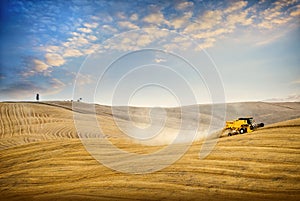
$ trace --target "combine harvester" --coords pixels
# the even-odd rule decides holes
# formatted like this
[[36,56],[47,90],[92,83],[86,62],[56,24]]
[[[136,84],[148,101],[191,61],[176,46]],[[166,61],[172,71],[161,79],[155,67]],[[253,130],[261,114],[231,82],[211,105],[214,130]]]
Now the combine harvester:
[[223,131],[223,133],[228,134],[228,136],[231,136],[237,134],[241,134],[248,133],[252,132],[258,128],[263,127],[264,127],[264,123],[262,123],[256,124],[252,117],[247,117],[249,118],[240,118],[234,121],[226,121],[226,125]]

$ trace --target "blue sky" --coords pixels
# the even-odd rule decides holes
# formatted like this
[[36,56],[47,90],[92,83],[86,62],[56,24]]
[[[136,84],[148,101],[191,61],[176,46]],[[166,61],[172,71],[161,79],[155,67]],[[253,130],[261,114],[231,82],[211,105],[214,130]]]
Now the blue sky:
[[292,100],[300,100],[300,61],[299,57],[300,21],[300,1],[180,1],[123,1],[119,0],[101,1],[32,1],[2,0],[1,5],[1,25],[0,36],[1,40],[0,61],[0,100],[34,100],[36,92],[40,94],[42,100],[66,100],[82,98],[88,102],[97,102],[103,104],[112,104],[114,99],[117,104],[173,106],[189,95],[194,100],[182,100],[184,104],[214,102],[212,96],[219,96],[217,101],[225,101]]

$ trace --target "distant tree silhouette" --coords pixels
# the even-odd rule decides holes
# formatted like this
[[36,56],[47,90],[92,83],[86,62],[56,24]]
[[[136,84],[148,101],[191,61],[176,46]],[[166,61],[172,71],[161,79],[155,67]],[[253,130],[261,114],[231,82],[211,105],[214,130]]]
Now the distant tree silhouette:
[[36,100],[39,101],[39,94],[36,94]]

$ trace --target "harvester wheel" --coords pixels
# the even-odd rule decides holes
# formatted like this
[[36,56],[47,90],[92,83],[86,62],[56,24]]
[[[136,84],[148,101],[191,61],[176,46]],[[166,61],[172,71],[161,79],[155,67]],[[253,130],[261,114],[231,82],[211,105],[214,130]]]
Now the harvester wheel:
[[239,132],[241,133],[239,134],[244,134],[245,132],[245,131],[242,127]]
[[228,133],[228,136],[232,136],[232,134],[230,133]]

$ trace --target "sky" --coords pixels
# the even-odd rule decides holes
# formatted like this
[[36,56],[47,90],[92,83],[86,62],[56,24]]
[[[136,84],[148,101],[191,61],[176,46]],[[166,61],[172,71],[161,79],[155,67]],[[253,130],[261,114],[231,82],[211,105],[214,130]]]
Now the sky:
[[76,100],[82,97],[82,101],[110,105],[163,106],[172,106],[194,104],[222,102],[255,101],[300,101],[300,4],[298,0],[268,1],[207,1],[177,0],[173,1],[141,0],[132,1],[112,0],[89,0],[57,1],[1,0],[0,57],[0,101],[17,100],[35,100],[35,94],[39,92],[41,100]]

